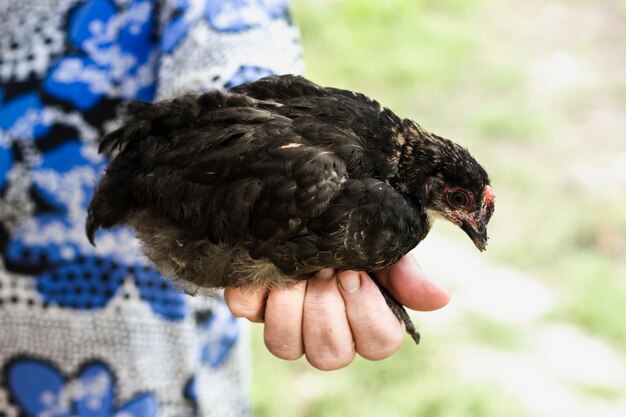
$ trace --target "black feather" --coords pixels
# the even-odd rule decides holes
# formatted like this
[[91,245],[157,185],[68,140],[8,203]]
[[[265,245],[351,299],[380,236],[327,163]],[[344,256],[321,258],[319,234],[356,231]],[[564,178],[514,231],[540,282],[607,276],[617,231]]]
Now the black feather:
[[[419,189],[427,176],[439,174],[456,176],[450,180],[479,187],[489,182],[485,172],[463,148],[427,132],[411,121],[404,120],[364,95],[343,90],[321,87],[298,76],[270,77],[226,91],[214,91],[200,95],[190,95],[154,104],[135,101],[126,107],[127,123],[103,139],[100,150],[116,154],[99,185],[89,207],[87,234],[92,243],[97,229],[123,224],[135,227],[148,255],[165,274],[204,287],[237,286],[260,287],[283,286],[306,278],[326,267],[372,271],[390,266],[414,247],[427,235],[430,225]],[[417,337],[409,319],[407,327]]]

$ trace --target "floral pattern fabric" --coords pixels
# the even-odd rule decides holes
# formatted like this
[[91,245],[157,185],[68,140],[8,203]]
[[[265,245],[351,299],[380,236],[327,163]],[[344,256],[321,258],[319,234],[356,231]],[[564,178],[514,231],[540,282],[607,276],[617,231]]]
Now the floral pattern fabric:
[[118,125],[117,107],[129,99],[155,100],[186,92],[231,87],[273,73],[296,73],[302,70],[297,30],[292,25],[285,0],[10,0],[0,0],[0,143],[0,411],[0,416],[83,417],[126,416],[240,416],[249,414],[246,398],[246,370],[242,368],[241,328],[221,299],[198,299],[180,293],[146,261],[131,230],[121,228],[99,233],[96,248],[87,243],[84,227],[87,206],[95,183],[108,163],[97,151],[97,143],[102,134]]

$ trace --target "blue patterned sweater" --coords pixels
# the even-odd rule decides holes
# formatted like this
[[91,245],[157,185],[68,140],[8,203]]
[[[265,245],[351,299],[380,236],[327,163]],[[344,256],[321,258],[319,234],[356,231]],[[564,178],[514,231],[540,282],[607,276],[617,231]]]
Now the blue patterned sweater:
[[229,87],[273,73],[296,73],[302,70],[297,31],[290,22],[286,0],[22,0],[0,0],[0,275],[0,417],[27,416],[53,417],[158,416],[248,416],[246,372],[240,342],[242,329],[221,300],[196,299],[177,292],[141,255],[141,250],[131,231],[122,228],[99,235],[96,248],[88,244],[84,231],[85,211],[96,181],[108,162],[97,153],[98,137],[118,124],[116,109],[121,102],[132,99],[152,100],[186,92]]

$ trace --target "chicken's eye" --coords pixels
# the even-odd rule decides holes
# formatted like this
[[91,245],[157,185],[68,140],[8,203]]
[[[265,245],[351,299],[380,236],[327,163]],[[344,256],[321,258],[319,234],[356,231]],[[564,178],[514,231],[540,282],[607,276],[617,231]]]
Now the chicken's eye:
[[447,196],[448,197],[448,201],[451,206],[458,207],[464,207],[468,205],[470,199],[468,195],[464,191],[458,190],[454,190],[456,191],[449,192]]

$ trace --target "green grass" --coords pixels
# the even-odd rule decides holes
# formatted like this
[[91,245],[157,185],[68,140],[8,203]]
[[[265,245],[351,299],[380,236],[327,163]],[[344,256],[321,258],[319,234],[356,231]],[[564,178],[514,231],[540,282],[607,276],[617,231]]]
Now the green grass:
[[[508,30],[507,19],[512,23],[517,19],[516,2],[501,4],[493,0],[297,0],[294,4],[294,19],[301,26],[308,76],[319,83],[362,91],[405,117],[412,117],[425,127],[463,143],[488,168],[497,196],[497,208],[490,229],[489,260],[515,266],[543,280],[557,293],[560,301],[549,320],[572,323],[609,342],[626,356],[626,196],[623,183],[598,183],[589,191],[570,174],[595,156],[608,159],[612,150],[626,153],[623,141],[606,136],[602,118],[595,124],[588,122],[606,93],[621,114],[626,114],[626,85],[616,77],[599,86],[589,85],[546,99],[543,89],[537,87],[532,75],[540,46],[522,31]],[[489,417],[524,416],[518,404],[493,385],[476,385],[463,380],[450,363],[450,346],[459,343],[484,343],[499,349],[516,351],[525,348],[525,338],[532,336],[530,329],[512,329],[482,316],[463,317],[455,334],[429,335],[428,342],[416,349],[408,342],[396,356],[378,363],[357,360],[345,370],[329,373],[315,371],[303,360],[288,363],[273,358],[265,350],[257,328],[255,335],[254,409],[256,416],[440,416]],[[603,387],[581,385],[579,394],[610,398],[620,395]],[[568,3],[568,7],[595,7],[592,1]],[[576,43],[562,45],[565,50],[576,50]],[[562,27],[553,39],[562,39]],[[623,50],[625,42],[614,50]]]
[[446,95],[465,77],[457,68],[471,65],[472,53],[478,46],[471,34],[471,22],[462,23],[471,18],[481,2],[475,1],[417,1],[405,0],[382,2],[371,1],[358,1],[296,2],[296,17],[301,26],[309,75],[320,83],[361,90],[380,99],[389,107],[400,109],[423,105],[432,97]]
[[[303,359],[293,362],[282,362],[261,349],[255,352],[254,399],[256,417],[272,417],[280,415],[295,417],[324,417],[337,416],[388,417],[422,416],[435,417],[524,417],[520,405],[494,385],[475,385],[462,380],[456,376],[445,354],[441,353],[437,345],[445,340],[433,340],[417,348],[408,342],[393,358],[379,362],[371,362],[358,358],[347,368],[332,372],[315,371]],[[262,344],[262,336],[258,328],[254,338],[256,343]]]
[[593,251],[576,251],[571,258],[559,260],[554,267],[562,272],[563,276],[567,279],[567,288],[563,291],[564,297],[564,302],[558,313],[559,318],[577,322],[594,334],[603,336],[614,342],[616,348],[626,355],[626,321],[624,313],[624,305],[626,298],[626,283],[623,278],[626,274],[626,269],[616,264],[609,258]]
[[614,401],[619,401],[623,395],[621,391],[614,388],[586,383],[581,383],[577,384],[573,384],[573,388],[579,392],[584,395],[611,402]]
[[509,350],[520,350],[527,346],[528,333],[528,329],[513,326],[509,324],[504,324],[494,319],[474,314],[470,314],[465,317],[463,330],[459,329],[459,333],[463,334],[463,336],[470,340],[491,346],[498,349]]
[[496,105],[483,106],[476,110],[470,117],[470,127],[482,137],[486,140],[491,139],[504,139],[518,141],[525,143],[532,142],[537,143],[541,141],[541,134],[545,128],[546,121],[542,120],[541,116],[531,109],[523,109],[511,107],[504,107]]

